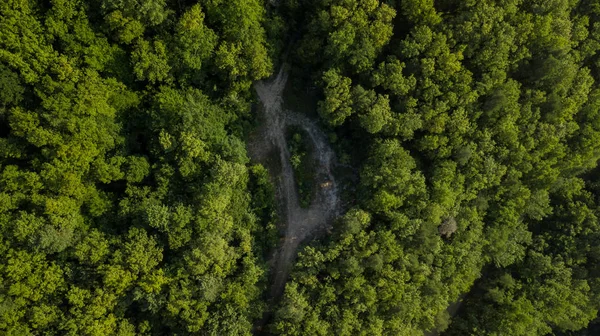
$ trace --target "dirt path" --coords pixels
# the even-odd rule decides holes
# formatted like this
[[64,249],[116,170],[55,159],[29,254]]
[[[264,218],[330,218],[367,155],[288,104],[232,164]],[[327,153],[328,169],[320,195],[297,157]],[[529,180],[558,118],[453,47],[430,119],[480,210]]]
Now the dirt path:
[[[258,146],[274,147],[278,150],[281,167],[281,174],[273,177],[277,182],[277,197],[283,211],[281,218],[286,222],[285,239],[273,259],[273,280],[270,292],[272,298],[277,298],[282,294],[289,274],[293,266],[297,251],[299,245],[316,232],[327,228],[333,218],[338,215],[340,200],[335,178],[332,173],[334,162],[334,153],[329,144],[325,135],[318,127],[316,123],[304,116],[283,108],[283,93],[288,77],[287,68],[285,64],[274,79],[255,83],[255,89],[264,107],[264,124],[261,128],[260,140]],[[312,142],[317,165],[315,170],[318,184],[329,182],[324,188],[318,188],[317,194],[309,208],[301,208],[286,140],[286,127],[292,125],[304,129]],[[260,152],[264,152],[266,148],[261,148]],[[250,150],[250,156],[254,151]]]

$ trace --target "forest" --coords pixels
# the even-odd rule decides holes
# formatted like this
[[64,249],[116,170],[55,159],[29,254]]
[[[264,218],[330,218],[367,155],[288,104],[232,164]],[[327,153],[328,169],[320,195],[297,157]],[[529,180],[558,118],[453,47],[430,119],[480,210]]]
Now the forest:
[[[600,333],[600,6],[599,0],[1,0],[0,5],[0,335],[132,336],[137,335],[366,335],[446,336],[473,335],[595,335]],[[253,84],[271,78],[286,64],[295,80],[289,82],[315,97],[314,118],[329,139],[349,183],[341,184],[344,208],[329,230],[301,243],[282,296],[272,297],[269,290],[275,272],[270,259],[285,238],[277,177],[272,168],[250,158],[247,139],[260,125],[260,105]],[[291,128],[287,138],[302,208],[309,207],[318,178],[312,175],[307,133]]]

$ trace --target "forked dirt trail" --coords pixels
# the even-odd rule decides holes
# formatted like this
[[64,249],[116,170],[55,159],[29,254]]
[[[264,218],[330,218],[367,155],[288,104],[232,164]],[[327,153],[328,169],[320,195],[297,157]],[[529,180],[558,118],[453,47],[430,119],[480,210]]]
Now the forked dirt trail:
[[[284,109],[283,104],[283,93],[288,77],[287,65],[283,65],[275,79],[255,83],[255,89],[264,107],[264,124],[261,128],[261,140],[258,146],[274,147],[278,151],[281,168],[280,176],[273,176],[277,184],[277,199],[282,210],[281,217],[286,223],[285,238],[274,257],[272,266],[274,274],[270,292],[272,298],[279,297],[283,292],[286,281],[293,266],[299,244],[316,232],[325,229],[338,214],[340,206],[340,199],[335,179],[332,173],[334,162],[334,153],[329,144],[325,135],[318,127],[316,123],[303,115]],[[316,181],[319,185],[313,201],[309,208],[301,208],[293,170],[290,160],[290,155],[286,141],[286,130],[287,126],[295,126],[303,129],[308,134],[314,149]],[[251,156],[254,151],[250,150]]]

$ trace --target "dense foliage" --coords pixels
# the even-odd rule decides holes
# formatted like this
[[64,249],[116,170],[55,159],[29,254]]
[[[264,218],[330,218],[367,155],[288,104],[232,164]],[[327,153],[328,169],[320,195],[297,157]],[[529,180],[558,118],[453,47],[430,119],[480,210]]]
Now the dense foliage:
[[[600,6],[595,0],[280,0],[177,0],[0,0],[0,335],[250,335],[265,311],[274,313],[265,331],[280,335],[503,335],[594,334],[584,330],[600,310],[600,85]],[[335,222],[333,233],[303,247],[279,305],[267,307],[268,258],[278,241],[273,188],[267,169],[250,163],[243,139],[254,123],[252,82],[270,76],[281,53],[315,85],[320,95],[317,112],[345,163],[353,163],[359,182],[350,187],[353,207]],[[287,143],[304,207],[310,202],[316,181],[307,135],[292,129]]]
[[253,320],[260,317],[264,306],[259,299],[265,284],[264,251],[269,243],[273,191],[263,167],[249,167],[241,132],[250,111],[250,83],[269,75],[272,69],[264,28],[265,10],[261,1],[208,1],[170,6],[163,0],[125,1],[103,0],[91,1],[67,0],[35,1],[9,0],[0,3],[0,334],[16,335],[250,334]]
[[[276,334],[290,335],[419,335],[426,331],[446,331],[450,335],[538,335],[582,329],[597,316],[600,295],[598,204],[595,174],[581,175],[595,167],[600,154],[599,38],[598,5],[593,1],[494,1],[331,0],[305,2],[301,36],[295,55],[298,62],[309,68],[324,94],[318,112],[360,163],[359,204],[338,221],[336,234],[322,242],[304,248],[271,328]],[[449,306],[469,293],[452,325]]]

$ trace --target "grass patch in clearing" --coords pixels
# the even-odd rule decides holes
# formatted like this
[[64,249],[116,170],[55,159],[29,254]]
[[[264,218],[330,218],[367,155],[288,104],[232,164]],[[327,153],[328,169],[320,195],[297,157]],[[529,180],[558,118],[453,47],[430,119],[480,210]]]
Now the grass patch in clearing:
[[313,155],[314,151],[308,135],[305,131],[298,127],[289,127],[286,131],[286,137],[290,158],[291,164],[293,168],[295,181],[299,195],[300,206],[303,208],[308,208],[312,202],[316,191],[315,162]]

